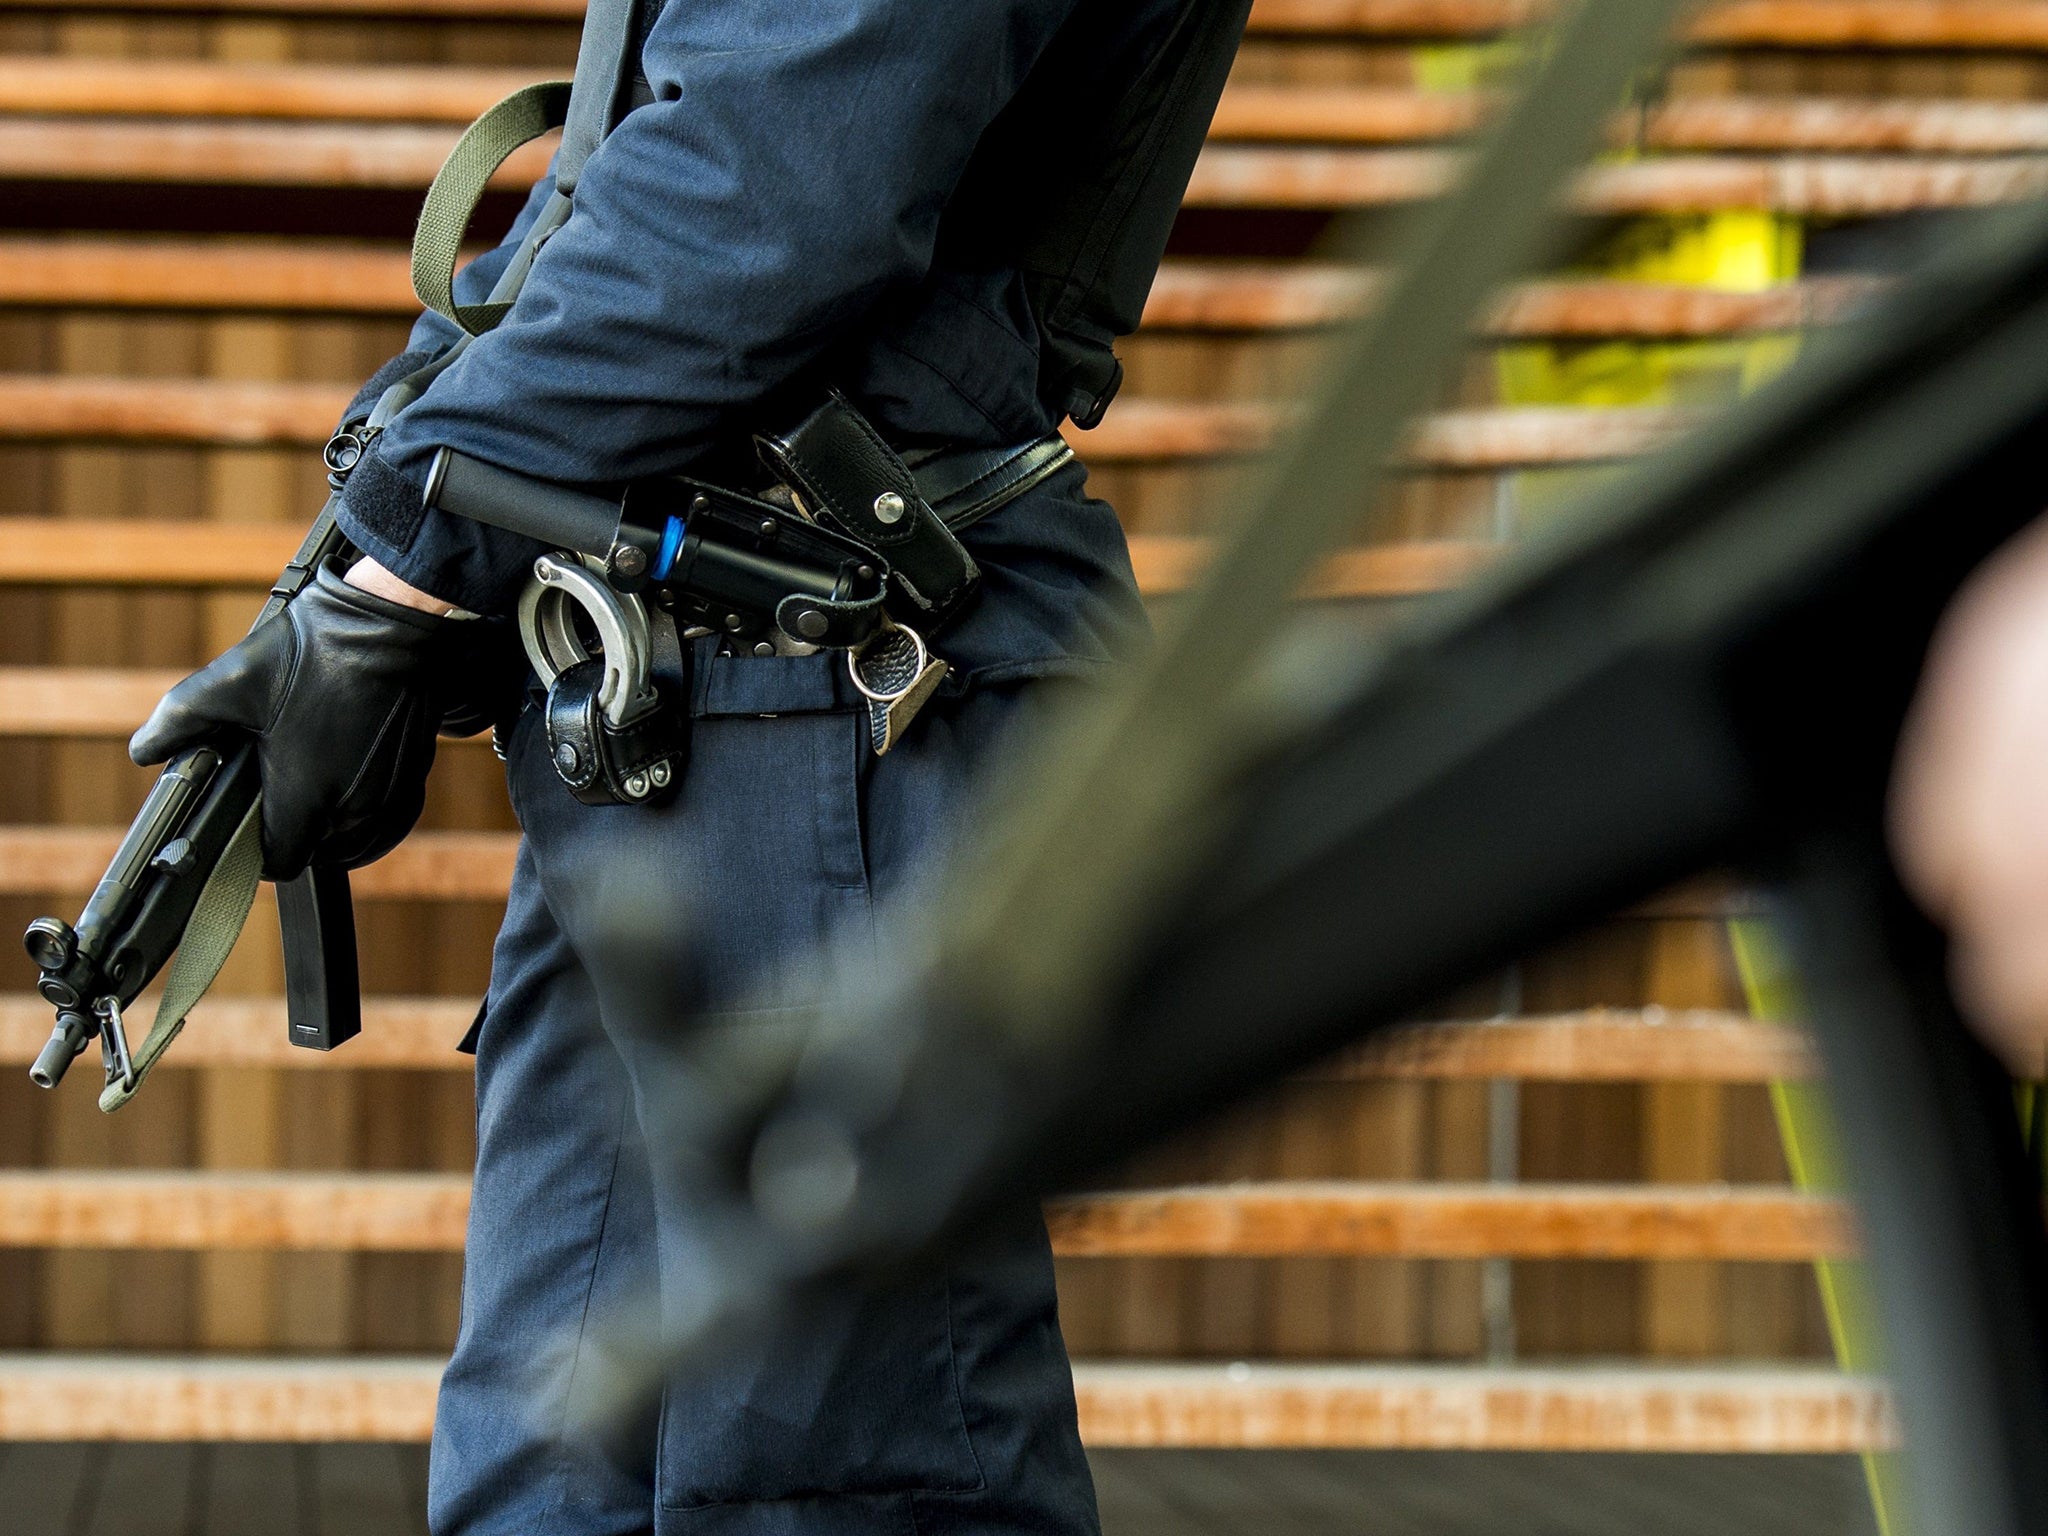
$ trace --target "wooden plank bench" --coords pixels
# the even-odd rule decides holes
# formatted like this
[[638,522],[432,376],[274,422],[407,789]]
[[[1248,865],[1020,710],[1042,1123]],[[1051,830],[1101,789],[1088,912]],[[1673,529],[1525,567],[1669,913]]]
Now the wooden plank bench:
[[[1887,1391],[1871,1380],[1805,1368],[1562,1367],[1186,1364],[1082,1361],[1074,1368],[1083,1439],[1097,1447],[1280,1447],[1839,1454],[1895,1447],[1899,1431]],[[430,1435],[441,1362],[431,1357],[249,1358],[18,1354],[0,1356],[0,1440],[419,1441]]]
[[[1600,1009],[1553,1015],[1407,1025],[1305,1073],[1311,1078],[1583,1082],[1674,1081],[1757,1083],[1810,1077],[1816,1069],[1810,1047],[1800,1031],[1712,1010]],[[474,1060],[453,1049],[477,1010],[472,998],[372,997],[364,1001],[364,1033],[333,1053],[304,1050],[288,1043],[282,999],[213,996],[202,1003],[162,1069],[259,1066],[344,1071],[399,1068],[469,1072]],[[51,1009],[38,995],[0,993],[0,1067],[26,1067],[50,1035]],[[154,1006],[147,1000],[131,1013],[131,1029],[142,1032]]]
[[[1065,1258],[1328,1257],[1615,1259],[1807,1262],[1854,1253],[1851,1216],[1842,1204],[1776,1187],[1402,1183],[1301,1180],[1082,1194],[1047,1203],[1054,1253]],[[470,1200],[467,1176],[417,1173],[149,1172],[66,1170],[0,1171],[0,1248],[461,1251]]]

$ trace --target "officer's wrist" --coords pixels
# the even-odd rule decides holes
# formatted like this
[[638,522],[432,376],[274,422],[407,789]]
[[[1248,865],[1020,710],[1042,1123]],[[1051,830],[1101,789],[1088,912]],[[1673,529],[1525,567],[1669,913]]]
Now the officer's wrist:
[[347,571],[345,578],[348,584],[390,602],[438,617],[468,618],[474,615],[413,586],[394,574],[370,557],[365,556],[358,559]]

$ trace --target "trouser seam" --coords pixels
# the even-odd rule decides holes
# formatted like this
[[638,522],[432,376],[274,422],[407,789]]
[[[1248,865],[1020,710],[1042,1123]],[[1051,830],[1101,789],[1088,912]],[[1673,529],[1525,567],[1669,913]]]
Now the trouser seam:
[[[972,1432],[967,1420],[964,1386],[960,1374],[959,1352],[955,1335],[953,1281],[949,1272],[944,1280],[945,1316],[949,1371],[955,1391],[955,1405],[959,1418],[962,1435],[976,1470],[977,1485],[975,1491],[985,1491],[988,1486],[987,1474],[982,1465]],[[915,1525],[915,1513],[913,1507],[912,1520]]]
[[[618,1175],[626,1144],[624,1117],[630,1110],[622,1104],[616,1123],[613,1160],[607,1182],[604,1204],[590,1252],[584,1300],[579,1317],[575,1348],[553,1427],[555,1441],[561,1441],[590,1333],[591,1310],[603,1256],[611,1208],[616,1192]],[[558,1513],[567,1504],[567,1464],[558,1458],[553,1476],[556,1487],[549,1506]]]

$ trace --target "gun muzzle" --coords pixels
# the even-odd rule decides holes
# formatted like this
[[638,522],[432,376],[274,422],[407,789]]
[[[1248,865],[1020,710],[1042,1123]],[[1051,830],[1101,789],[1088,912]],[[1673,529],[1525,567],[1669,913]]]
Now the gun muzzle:
[[56,1027],[30,1069],[31,1080],[39,1087],[49,1090],[57,1085],[97,1031],[94,1021],[88,1015],[73,1009],[63,1009],[58,1012]]

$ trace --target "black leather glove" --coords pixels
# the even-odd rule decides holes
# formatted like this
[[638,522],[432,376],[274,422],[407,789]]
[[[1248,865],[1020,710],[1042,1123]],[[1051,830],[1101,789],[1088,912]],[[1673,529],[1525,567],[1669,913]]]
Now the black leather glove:
[[349,869],[371,861],[393,848],[419,819],[441,711],[440,658],[459,622],[425,614],[349,586],[338,566],[329,565],[273,618],[168,692],[130,743],[130,757],[141,766],[162,762],[184,748],[219,738],[225,730],[247,731],[258,738],[262,789],[262,835],[266,877],[291,879],[315,860]]

